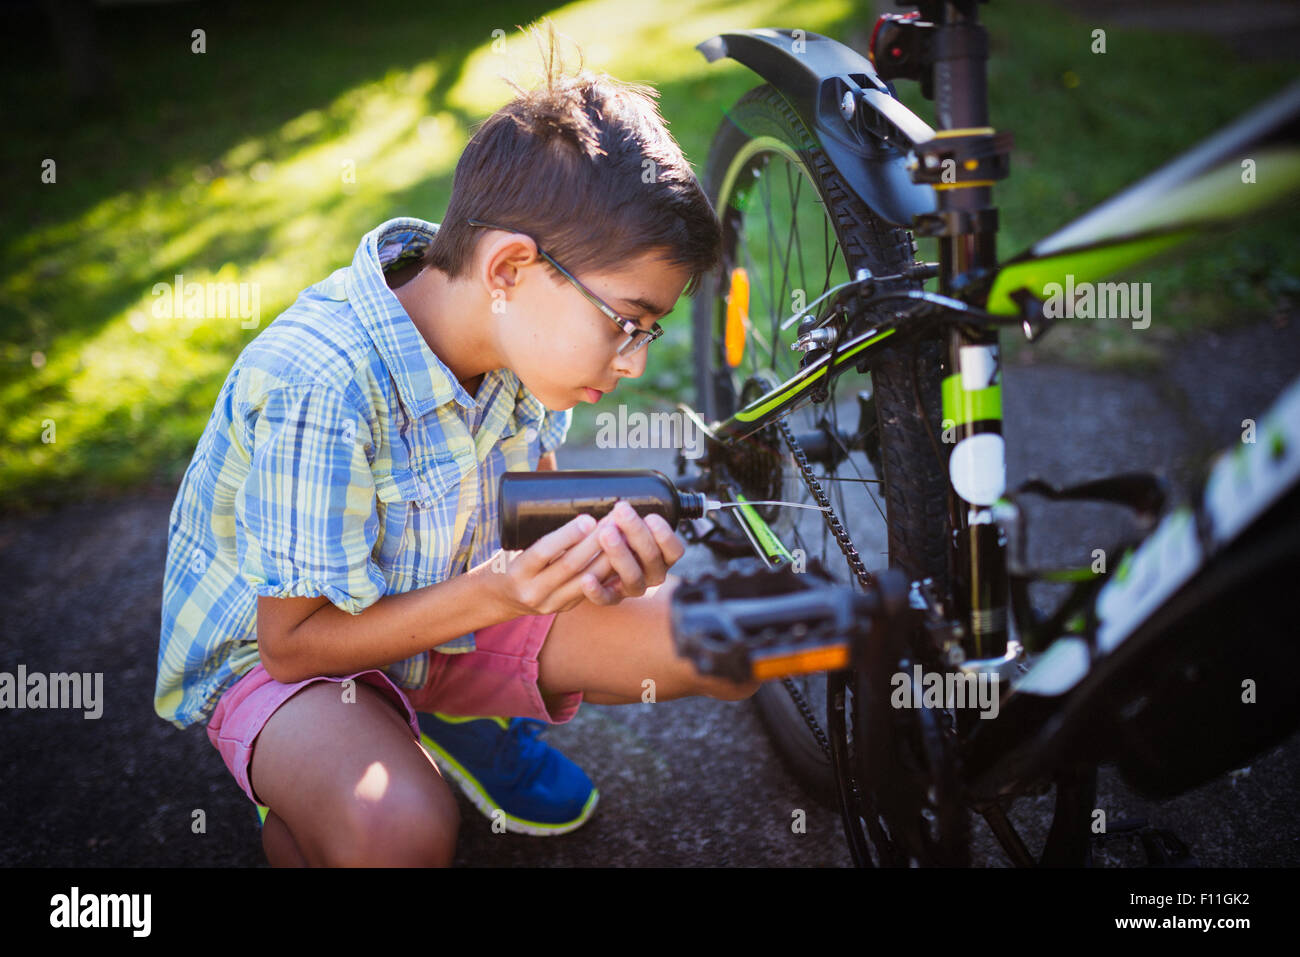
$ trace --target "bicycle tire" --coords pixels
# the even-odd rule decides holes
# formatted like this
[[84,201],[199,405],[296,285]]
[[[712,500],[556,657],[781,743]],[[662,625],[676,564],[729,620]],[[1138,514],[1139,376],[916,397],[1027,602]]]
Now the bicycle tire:
[[[908,232],[881,219],[847,186],[784,96],[771,85],[761,85],[740,98],[716,132],[707,158],[704,186],[724,225],[724,265],[704,281],[693,305],[695,375],[699,410],[712,421],[729,416],[737,407],[735,376],[725,364],[719,334],[739,235],[735,227],[750,199],[740,202],[741,177],[736,164],[751,164],[769,142],[773,154],[795,164],[814,188],[843,254],[846,270],[867,267],[876,275],[896,274],[912,263],[915,246]],[[878,426],[888,561],[914,578],[933,578],[943,595],[947,593],[949,535],[948,486],[936,439],[940,432],[940,341],[931,337],[886,349],[870,366]],[[781,682],[767,682],[754,697],[765,729],[783,763],[812,796],[830,807],[837,806],[832,766]],[[824,696],[825,674],[812,680]],[[928,426],[917,406],[925,408]]]

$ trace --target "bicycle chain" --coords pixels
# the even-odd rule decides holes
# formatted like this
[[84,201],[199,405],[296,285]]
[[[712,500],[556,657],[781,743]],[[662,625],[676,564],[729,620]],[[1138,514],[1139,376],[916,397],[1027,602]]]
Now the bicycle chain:
[[[872,579],[842,522],[833,510],[832,504],[811,469],[806,454],[799,445],[784,418],[775,422],[801,471],[806,485],[823,511],[823,515],[831,532],[853,571],[864,587],[871,587]],[[782,678],[783,684],[820,747],[828,761],[833,760],[829,741],[816,719],[811,707],[790,677]]]
[[[809,465],[806,454],[799,445],[784,418],[775,422],[801,471],[805,482],[818,504],[823,507],[823,515],[842,552],[864,589],[874,586],[873,578],[865,566],[843,523],[835,513],[831,502]],[[828,760],[834,764],[829,741],[817,722],[811,708],[790,677],[782,678],[785,687]],[[881,834],[879,820],[866,824],[879,854],[885,855],[890,840]],[[851,772],[848,776],[849,791],[855,806],[861,811],[865,803],[854,776]]]
[[871,588],[874,583],[871,575],[862,561],[858,552],[842,522],[835,513],[829,498],[819,483],[808,462],[806,454],[799,445],[784,418],[777,420],[775,424],[792,453],[803,475],[805,483],[820,507],[830,530],[853,571],[864,588]]
[[791,678],[787,676],[781,679],[785,688],[828,761],[834,761],[829,741],[824,732],[820,727],[810,706]]

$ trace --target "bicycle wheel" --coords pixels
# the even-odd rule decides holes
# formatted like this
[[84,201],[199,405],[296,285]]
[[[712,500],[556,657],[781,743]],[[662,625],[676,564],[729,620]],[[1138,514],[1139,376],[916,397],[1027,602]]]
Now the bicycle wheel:
[[[866,266],[875,275],[894,275],[912,263],[915,247],[907,231],[882,221],[845,185],[786,99],[769,84],[750,91],[737,102],[715,134],[703,181],[724,228],[723,267],[702,285],[693,305],[695,372],[699,410],[710,420],[719,420],[798,371],[800,353],[790,350],[798,328],[779,329],[781,322]],[[937,340],[912,339],[883,353],[869,368],[871,401],[848,391],[847,402],[837,400],[833,384],[826,402],[797,408],[784,419],[795,435],[827,434],[827,447],[840,453],[811,466],[869,571],[896,565],[913,578],[932,577],[944,595],[947,591],[948,487],[939,449],[941,351]],[[833,767],[786,683],[765,683],[755,698],[771,741],[793,774],[818,800],[835,805]],[[748,497],[813,502],[800,470],[778,436],[758,434],[738,455],[737,480]],[[838,582],[860,584],[818,511],[771,507],[761,510],[783,540],[818,558]],[[827,677],[824,673],[789,680],[825,726]],[[727,304],[733,300],[733,331],[741,295],[748,295],[743,355],[727,354]],[[865,390],[867,378],[849,373],[837,384]],[[845,435],[865,434],[862,450],[850,449]],[[848,433],[838,423],[845,417],[852,423]]]

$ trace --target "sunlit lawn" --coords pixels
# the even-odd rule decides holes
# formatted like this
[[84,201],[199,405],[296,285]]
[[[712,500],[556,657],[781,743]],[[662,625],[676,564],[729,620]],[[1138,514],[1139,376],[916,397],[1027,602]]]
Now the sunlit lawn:
[[[311,18],[292,17],[276,4],[241,5],[196,24],[192,5],[111,8],[100,20],[122,94],[118,109],[81,117],[62,101],[53,58],[13,40],[3,90],[12,115],[0,153],[9,194],[0,216],[4,227],[0,277],[0,499],[7,509],[101,494],[143,482],[176,483],[237,353],[307,286],[350,262],[361,234],[399,214],[441,220],[457,156],[472,128],[510,96],[501,71],[527,82],[537,49],[514,28],[544,14],[583,45],[589,66],[658,87],[669,126],[700,173],[714,129],[729,105],[759,80],[736,63],[707,64],[693,44],[726,29],[766,26],[798,27],[861,42],[871,26],[863,4],[834,0],[799,4],[793,20],[775,0],[718,4],[590,0],[566,6],[481,3],[454,12],[420,4],[384,7],[382,17],[344,3],[313,4]],[[1088,53],[1089,26],[1054,12],[1001,0],[986,9],[995,51],[990,74],[993,121],[1017,133],[1012,185],[1000,189],[1003,255],[1011,255],[1232,118],[1289,78],[1282,66],[1237,66],[1205,40],[1110,31],[1105,56]],[[1148,272],[1157,308],[1154,334],[1268,313],[1295,290],[1296,258],[1290,222],[1261,237],[1222,244],[1186,264]],[[619,389],[622,402],[666,406],[692,397],[688,300],[668,318],[645,378]],[[259,316],[167,310],[154,288],[182,281],[256,284]],[[595,410],[580,405],[571,439],[593,435]],[[931,105],[904,84],[905,101],[932,122]],[[207,52],[192,54],[190,30],[205,27]],[[41,162],[56,160],[57,182],[41,184]],[[505,31],[504,53],[492,40],[496,29]],[[1116,331],[1100,329],[1095,341],[1113,341]]]

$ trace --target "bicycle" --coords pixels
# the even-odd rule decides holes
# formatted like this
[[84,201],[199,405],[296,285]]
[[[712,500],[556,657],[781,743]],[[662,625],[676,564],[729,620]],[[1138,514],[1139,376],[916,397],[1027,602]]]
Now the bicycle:
[[[857,865],[968,864],[969,811],[981,813],[1014,864],[1088,865],[1097,765],[1111,760],[1152,795],[1179,794],[1291,733],[1300,721],[1287,689],[1247,716],[1219,676],[1237,661],[1251,661],[1251,674],[1283,674],[1285,643],[1266,631],[1285,611],[1285,581],[1300,568],[1300,380],[1269,420],[1271,453],[1216,466],[1195,508],[1161,516],[1166,492],[1152,476],[1126,475],[1061,489],[1037,481],[1007,492],[1001,421],[1000,329],[1014,326],[1036,342],[1056,321],[1046,287],[1057,279],[1096,280],[1162,253],[1194,235],[1300,189],[1300,83],[1003,265],[996,262],[994,184],[1008,176],[1012,137],[989,126],[985,73],[987,45],[974,0],[929,0],[878,20],[867,57],[832,39],[804,31],[763,29],[717,35],[697,46],[709,61],[732,57],[767,81],[738,100],[712,142],[704,180],[724,230],[724,264],[696,296],[693,318],[698,409],[678,406],[707,437],[706,454],[691,465],[679,457],[678,485],[742,504],[725,518],[696,520],[687,536],[727,558],[751,555],[733,571],[683,583],[673,596],[673,630],[679,651],[705,673],[767,681],[757,697],[769,734],[800,779],[839,810]],[[1129,507],[1146,533],[1118,543],[1125,556],[1115,569],[1035,570],[1026,562],[1020,500],[1033,494],[1060,501],[1093,499]],[[1029,851],[1005,813],[1013,799],[1054,786],[1056,814],[1040,854]],[[934,707],[897,707],[900,696],[922,701],[935,675],[946,688],[992,686],[999,707],[989,721],[945,695]],[[1215,191],[1246,150],[1269,171],[1269,191]],[[1251,640],[1226,648],[1214,630],[1244,600],[1265,623]],[[934,130],[897,100],[894,79],[918,80],[943,123]],[[1202,728],[1231,723],[1231,741],[1178,746],[1178,719]],[[1038,581],[1072,582],[1072,591],[1048,614],[1038,614],[1028,589]],[[910,230],[938,238],[939,262],[917,262]],[[860,388],[842,411],[834,398],[837,379],[857,372]],[[850,516],[844,485],[881,489]],[[742,503],[808,496],[819,511]],[[1224,490],[1243,467],[1257,481],[1235,501]],[[876,518],[859,551],[861,515]],[[838,419],[857,413],[851,432]]]

